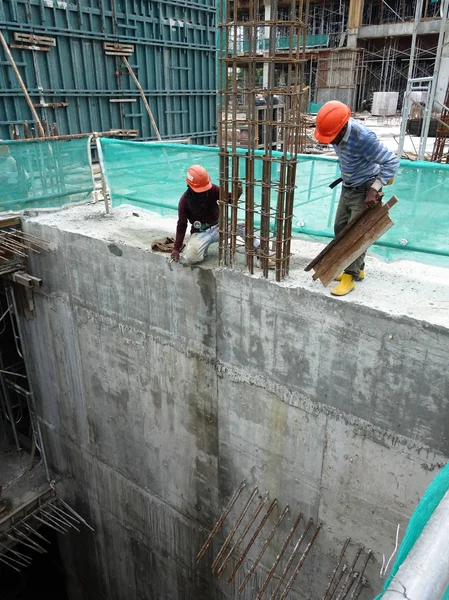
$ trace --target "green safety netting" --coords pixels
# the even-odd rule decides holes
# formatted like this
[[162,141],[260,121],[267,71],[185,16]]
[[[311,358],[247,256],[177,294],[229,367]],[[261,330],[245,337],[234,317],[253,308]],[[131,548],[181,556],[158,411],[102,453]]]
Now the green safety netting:
[[[163,215],[174,215],[180,197],[186,188],[185,173],[191,164],[202,164],[209,172],[213,181],[218,183],[219,161],[217,148],[165,143],[144,143],[102,139],[101,143],[104,155],[105,169],[111,192],[113,206],[129,204],[149,209]],[[389,260],[407,259],[449,265],[449,165],[421,162],[401,161],[401,166],[393,185],[383,188],[387,199],[394,194],[400,200],[390,213],[395,224],[371,250]],[[340,176],[337,159],[306,155],[300,157],[297,169],[293,230],[295,235],[308,236],[325,240],[333,237],[333,222],[342,186],[330,189],[328,185]],[[262,161],[258,161],[256,167],[256,178],[261,178]],[[273,167],[273,178],[278,177],[279,166],[275,163]],[[240,176],[244,177],[245,163],[242,159]]]
[[31,208],[47,208],[58,207],[68,203],[87,200],[94,189],[90,157],[90,138],[86,138],[63,141],[16,141],[0,142],[0,211],[16,211]]
[[[449,489],[449,464],[447,464],[428,487],[420,501],[411,518],[397,555],[396,560],[390,573],[383,587],[383,592],[374,599],[381,600],[390,583],[397,573],[400,567],[405,560],[441,501]],[[449,588],[448,588],[441,600],[449,600]]]

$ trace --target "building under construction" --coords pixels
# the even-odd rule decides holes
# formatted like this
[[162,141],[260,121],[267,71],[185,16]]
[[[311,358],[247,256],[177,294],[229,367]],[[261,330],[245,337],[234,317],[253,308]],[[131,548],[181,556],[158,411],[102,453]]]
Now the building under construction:
[[[361,0],[331,0],[327,2],[311,0],[306,18],[307,25],[305,82],[308,87],[311,102],[321,104],[331,99],[338,99],[349,104],[353,110],[362,110],[372,107],[373,93],[378,92],[398,92],[398,101],[395,109],[401,110],[403,97],[407,84],[413,32],[416,21],[417,2],[400,0],[365,2]],[[421,20],[417,26],[417,40],[413,50],[414,62],[412,77],[432,77],[438,46],[438,40],[441,27],[441,1],[418,3]],[[448,82],[447,67],[448,56],[445,43],[443,54],[443,66],[438,75],[438,87],[437,98],[443,103]],[[276,47],[280,54],[287,48],[286,33],[280,28]],[[248,16],[248,7],[252,2],[242,0],[238,3],[239,17],[243,22]],[[278,2],[280,19],[284,18],[290,4],[286,2]],[[259,2],[260,19],[267,18],[268,5]],[[259,49],[263,52],[264,36],[263,27],[259,29]],[[243,38],[245,28],[241,28],[240,45],[243,49],[248,42]],[[283,79],[282,68],[276,78]]]
[[[449,591],[448,371],[449,166],[444,163],[448,113],[447,0],[310,1],[306,0],[163,0],[0,0],[0,212],[0,580],[2,600],[29,598],[36,593],[49,599],[168,600],[441,600]],[[403,158],[392,185],[384,188],[385,202],[355,220],[335,238],[333,224],[338,204],[339,162],[313,139],[314,112],[329,99],[342,100]],[[219,188],[216,236],[201,264],[172,259],[179,207],[190,165],[202,165]],[[349,297],[337,300],[326,287],[361,251],[369,247],[365,279]],[[408,150],[406,124],[416,113],[424,124],[415,155]],[[438,125],[434,153],[427,151],[427,139],[432,118]]]

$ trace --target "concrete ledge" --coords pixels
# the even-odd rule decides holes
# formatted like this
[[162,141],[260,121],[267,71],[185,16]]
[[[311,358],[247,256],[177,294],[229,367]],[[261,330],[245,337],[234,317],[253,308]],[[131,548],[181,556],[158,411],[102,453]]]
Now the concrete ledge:
[[[384,38],[391,37],[412,36],[414,24],[413,20],[408,22],[404,22],[378,25],[363,26],[358,29],[358,39]],[[418,27],[418,35],[438,34],[441,26],[441,21],[439,20],[422,21]]]

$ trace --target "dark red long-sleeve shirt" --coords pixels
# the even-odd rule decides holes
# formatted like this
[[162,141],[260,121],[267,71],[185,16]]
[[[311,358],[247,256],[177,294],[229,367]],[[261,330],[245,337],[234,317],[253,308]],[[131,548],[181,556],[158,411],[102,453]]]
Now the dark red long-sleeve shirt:
[[[202,213],[201,216],[194,214],[190,209],[187,202],[187,192],[184,193],[181,198],[178,205],[178,219],[175,244],[174,245],[175,250],[180,251],[182,246],[189,221],[192,225],[196,220],[205,223],[214,224],[218,222],[219,216],[219,207],[218,203],[219,197],[219,186],[212,184],[211,189],[206,192],[208,205],[208,210]],[[191,232],[192,233],[199,231],[192,227]]]

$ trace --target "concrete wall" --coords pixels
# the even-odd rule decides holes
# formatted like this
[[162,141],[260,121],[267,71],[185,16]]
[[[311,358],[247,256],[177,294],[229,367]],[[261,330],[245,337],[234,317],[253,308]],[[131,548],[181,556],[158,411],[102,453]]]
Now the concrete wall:
[[[312,554],[305,563],[293,598],[320,598],[346,535],[376,552],[376,562],[368,567],[370,585],[361,598],[370,599],[383,583],[378,579],[380,553],[391,554],[397,523],[404,524],[448,453],[447,424],[449,331],[407,318],[393,318],[380,312],[299,289],[284,288],[238,272],[178,266],[170,273],[165,257],[128,246],[101,241],[28,220],[24,229],[51,242],[53,253],[33,256],[30,270],[44,282],[36,297],[37,319],[24,322],[26,345],[51,465],[60,476],[64,494],[97,531],[65,538],[64,559],[69,572],[71,598],[206,600],[237,598],[237,589],[213,578],[210,572],[212,550],[198,567],[193,558],[233,491],[243,479],[278,497],[282,508],[289,503],[293,519],[299,510],[325,523]],[[265,576],[261,569],[242,598],[250,600]],[[268,554],[263,569],[270,565],[279,546]]]

